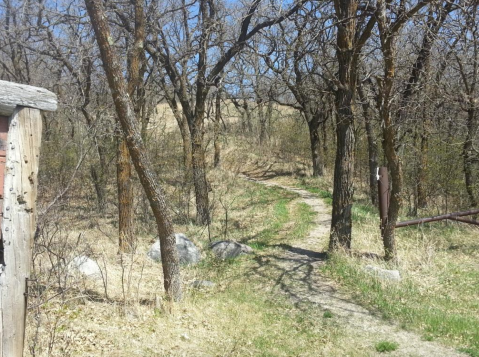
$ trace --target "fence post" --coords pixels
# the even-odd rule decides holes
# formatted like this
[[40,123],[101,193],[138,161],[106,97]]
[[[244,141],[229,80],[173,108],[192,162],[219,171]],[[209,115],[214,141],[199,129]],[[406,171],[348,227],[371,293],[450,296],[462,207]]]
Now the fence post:
[[4,81],[0,81],[0,159],[0,193],[1,218],[0,225],[0,357],[23,357],[28,293],[27,286],[30,275],[34,234],[36,227],[36,217],[37,177],[39,162],[42,127],[41,110],[56,110],[56,95],[44,89]]
[[386,167],[379,167],[377,175],[378,187],[378,198],[380,222],[381,237],[383,237],[385,228],[387,221],[388,217],[389,201],[389,183],[388,172]]

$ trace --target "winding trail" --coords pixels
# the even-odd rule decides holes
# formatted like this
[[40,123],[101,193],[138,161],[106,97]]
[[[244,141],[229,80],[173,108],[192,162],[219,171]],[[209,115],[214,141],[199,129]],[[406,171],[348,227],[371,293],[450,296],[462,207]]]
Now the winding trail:
[[322,247],[326,247],[329,236],[331,214],[330,209],[320,198],[304,190],[280,184],[270,180],[265,180],[244,176],[245,179],[267,186],[279,187],[285,190],[296,193],[300,196],[300,200],[310,206],[317,214],[315,218],[315,226],[310,232],[307,238],[296,242],[296,247],[288,245],[279,245],[284,249],[280,255],[268,255],[259,259],[257,273],[266,276],[271,276],[272,270],[276,279],[274,289],[290,298],[297,307],[304,305],[312,306],[318,309],[318,315],[322,316],[325,310],[329,310],[332,314],[335,321],[357,350],[359,355],[374,356],[384,356],[384,353],[378,353],[374,347],[378,341],[395,341],[400,345],[396,351],[386,354],[390,356],[430,357],[434,356],[443,357],[468,356],[434,341],[425,341],[418,334],[406,331],[396,324],[385,320],[373,312],[368,310],[352,301],[350,296],[340,291],[332,280],[321,274],[320,267],[324,264],[326,255],[316,251]]

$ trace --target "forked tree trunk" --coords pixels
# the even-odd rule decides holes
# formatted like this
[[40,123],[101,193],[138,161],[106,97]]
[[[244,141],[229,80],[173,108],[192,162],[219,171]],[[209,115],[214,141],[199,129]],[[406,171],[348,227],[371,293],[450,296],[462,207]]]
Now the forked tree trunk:
[[[383,130],[383,145],[384,153],[387,159],[388,165],[392,180],[390,203],[388,211],[388,220],[383,235],[383,241],[386,260],[396,260],[397,256],[395,234],[395,228],[402,205],[402,192],[403,182],[402,165],[397,150],[396,141],[397,131],[391,116],[391,104],[393,96],[393,86],[395,78],[395,68],[397,51],[396,48],[396,36],[407,20],[427,5],[431,1],[424,1],[419,3],[407,12],[403,9],[392,23],[387,0],[378,0],[376,14],[377,19],[384,65],[384,75],[379,94],[379,109]],[[402,99],[407,99],[408,95],[404,95]],[[420,77],[414,76],[417,80]]]
[[156,174],[151,168],[151,164],[138,127],[123,75],[123,70],[110,43],[111,36],[107,21],[107,17],[104,11],[101,0],[85,0],[86,7],[94,29],[102,60],[117,113],[132,160],[151,207],[156,220],[161,247],[161,252],[164,281],[164,285],[167,295],[174,300],[181,300],[182,293],[178,254],[176,247],[176,241],[171,220],[163,191],[158,184],[159,180]]
[[380,30],[381,50],[383,55],[384,67],[384,75],[379,94],[379,112],[382,125],[383,147],[392,181],[387,220],[383,233],[383,244],[385,251],[385,260],[395,260],[397,256],[396,251],[395,228],[402,202],[402,174],[401,165],[396,148],[396,138],[397,132],[392,120],[391,113],[391,98],[395,74],[395,67],[396,51],[394,34],[390,34],[386,13],[386,6],[384,0],[379,0],[377,13],[378,21],[378,26]]

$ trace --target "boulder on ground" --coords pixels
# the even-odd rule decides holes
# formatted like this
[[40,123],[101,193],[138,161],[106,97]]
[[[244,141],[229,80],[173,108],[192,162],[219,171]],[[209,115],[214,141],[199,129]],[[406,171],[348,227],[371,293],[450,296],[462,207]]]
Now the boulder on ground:
[[401,281],[401,277],[399,271],[397,270],[388,270],[370,265],[368,265],[364,268],[367,273],[368,273],[375,276],[379,279],[381,280],[392,281]]
[[205,280],[195,280],[189,285],[192,286],[194,288],[211,288],[215,286],[216,285],[214,282]]
[[253,249],[247,245],[232,241],[219,241],[211,244],[210,247],[213,252],[218,258],[223,259],[228,259],[235,258],[241,255],[245,254],[249,254],[253,252]]
[[99,266],[95,261],[84,255],[80,255],[72,259],[67,266],[68,271],[76,273],[85,277],[98,279],[102,277],[101,270]]
[[[185,235],[181,233],[175,234],[177,251],[178,251],[179,259],[180,264],[185,265],[190,265],[195,264],[199,262],[201,258],[200,252],[193,242],[188,239]],[[148,257],[157,262],[161,262],[161,246],[159,241],[156,241],[150,248],[147,254]]]

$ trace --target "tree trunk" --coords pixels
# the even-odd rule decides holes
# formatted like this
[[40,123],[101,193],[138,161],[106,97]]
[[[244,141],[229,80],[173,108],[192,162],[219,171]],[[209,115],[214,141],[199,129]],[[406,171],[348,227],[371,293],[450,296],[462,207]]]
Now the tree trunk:
[[370,108],[369,102],[360,84],[358,87],[358,93],[360,97],[365,125],[366,132],[368,143],[368,153],[369,175],[369,189],[371,202],[375,207],[378,201],[377,180],[377,173],[378,163],[377,159],[378,153],[378,149],[373,129],[371,124],[371,120],[370,116],[372,115]]
[[168,296],[176,301],[181,300],[182,293],[178,254],[176,247],[176,241],[172,223],[166,203],[164,192],[158,184],[159,180],[156,174],[151,168],[151,164],[139,130],[123,75],[123,70],[113,49],[110,44],[111,35],[101,1],[97,0],[85,0],[86,7],[94,29],[101,56],[118,117],[121,124],[128,149],[142,185],[149,201],[156,220],[161,247],[161,251],[165,290]]
[[465,180],[466,189],[469,199],[469,204],[471,208],[477,207],[477,200],[474,191],[473,170],[473,166],[472,162],[473,158],[473,142],[472,140],[474,135],[477,130],[477,126],[475,123],[475,110],[470,108],[467,113],[468,114],[467,123],[467,130],[466,139],[463,145],[463,161]]
[[389,109],[384,109],[382,116],[384,125],[383,132],[383,147],[385,155],[387,159],[389,169],[392,181],[390,199],[390,203],[388,211],[388,219],[384,230],[383,239],[383,243],[385,251],[385,260],[397,260],[397,253],[395,235],[395,226],[397,222],[402,204],[402,193],[403,179],[401,163],[397,152],[396,151],[396,132],[391,119]]
[[336,54],[338,62],[339,86],[335,93],[335,103],[337,115],[336,130],[337,141],[336,146],[336,156],[334,172],[333,203],[330,240],[329,245],[330,250],[341,248],[349,250],[351,246],[352,216],[351,218],[353,190],[354,149],[355,145],[353,104],[356,84],[356,64],[354,53],[354,41],[356,34],[356,22],[355,18],[358,4],[356,0],[335,0],[335,7],[336,13],[339,19],[337,39],[337,49]]
[[259,144],[262,146],[264,144],[266,133],[266,119],[264,111],[264,103],[262,99],[258,97],[257,102],[258,113],[259,121]]
[[244,110],[244,114],[243,118],[246,124],[246,127],[249,134],[251,134],[253,131],[252,123],[251,112],[249,107],[248,102],[246,98],[243,99],[243,104],[242,106]]
[[419,163],[417,181],[417,208],[423,208],[427,207],[426,181],[427,181],[428,158],[429,130],[429,119],[426,117],[427,113],[423,114],[423,125],[420,142],[420,148]]
[[351,213],[352,209],[353,187],[354,149],[355,140],[353,127],[351,105],[350,99],[352,92],[347,93],[338,93],[337,101],[349,103],[349,106],[344,106],[338,103],[341,113],[338,112],[338,119],[336,130],[337,141],[335,167],[334,174],[333,201],[331,232],[329,246],[330,250],[341,248],[349,250],[351,247],[351,240],[352,220]]
[[204,225],[209,224],[209,209],[208,186],[206,176],[206,168],[205,155],[202,143],[203,143],[203,133],[199,130],[194,130],[192,134],[192,157],[193,177],[195,189],[197,216],[196,222],[200,225]]
[[313,177],[319,177],[323,176],[323,164],[321,154],[321,150],[319,134],[318,130],[319,128],[319,119],[312,119],[308,124],[310,140],[311,152],[312,156],[313,172]]
[[183,146],[183,161],[185,172],[185,185],[189,186],[192,181],[192,147],[191,136],[189,131],[188,124],[186,117],[181,113],[178,114],[177,120],[182,138]]
[[93,163],[90,167],[90,175],[92,179],[94,185],[97,198],[97,203],[99,212],[102,213],[105,211],[106,203],[106,183],[105,176],[102,172],[103,170],[102,168],[98,169]]
[[328,146],[327,137],[328,139],[327,130],[327,124],[328,123],[324,122],[321,124],[322,140],[322,156],[324,161],[323,164],[323,168],[325,168],[327,167],[327,163],[326,159],[328,154]]
[[221,119],[221,90],[219,87],[216,94],[215,102],[215,106],[214,127],[214,167],[217,168],[220,166],[221,154],[221,147],[219,137],[220,137]]
[[[92,179],[97,197],[98,208],[100,213],[103,213],[106,207],[106,191],[107,179],[106,170],[107,166],[106,153],[106,149],[101,140],[100,141],[95,132],[94,131],[93,138],[96,145],[99,161],[99,165],[92,164],[90,168],[90,175]],[[82,107],[81,110],[84,117],[86,121],[88,126],[91,127],[94,125],[94,119],[90,112],[84,107]],[[99,120],[99,116],[97,116],[97,120]]]
[[208,189],[208,185],[206,175],[206,167],[205,152],[203,147],[204,129],[204,122],[206,93],[202,87],[200,86],[198,94],[196,100],[196,111],[194,117],[188,120],[192,143],[192,158],[193,178],[195,189],[196,204],[197,216],[196,220],[198,225],[206,225],[210,223]]
[[134,236],[133,203],[134,198],[131,163],[127,145],[125,139],[119,136],[117,143],[117,181],[119,217],[119,223],[118,227],[119,231],[119,251],[125,253],[131,253],[135,251],[136,247],[136,240]]
[[386,6],[385,1],[379,1],[378,6],[377,14],[378,20],[378,26],[380,30],[381,50],[383,55],[384,65],[384,75],[379,94],[379,112],[382,125],[383,139],[383,150],[386,157],[389,171],[392,179],[390,201],[386,225],[383,232],[383,242],[386,260],[396,260],[397,256],[395,234],[395,228],[402,205],[402,189],[403,181],[401,163],[396,148],[396,142],[397,130],[392,121],[391,112],[392,91],[395,77],[395,64],[396,56],[395,33],[391,34],[388,25],[386,14]]
[[99,166],[92,164],[90,172],[95,188],[95,190],[97,197],[98,208],[100,213],[104,213],[106,207],[107,201],[106,195],[107,177],[107,170],[106,149],[103,144],[98,142],[96,135],[93,139],[96,141],[96,145],[99,159]]

